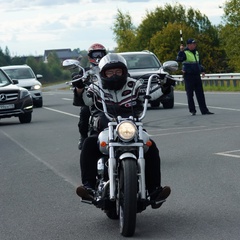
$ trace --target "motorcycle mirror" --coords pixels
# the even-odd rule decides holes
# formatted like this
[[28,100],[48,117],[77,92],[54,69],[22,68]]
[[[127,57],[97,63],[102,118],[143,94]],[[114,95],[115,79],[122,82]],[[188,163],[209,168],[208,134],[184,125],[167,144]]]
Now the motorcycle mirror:
[[62,66],[64,67],[68,67],[69,69],[73,69],[77,67],[79,67],[80,63],[78,60],[71,59],[67,59],[63,61]]

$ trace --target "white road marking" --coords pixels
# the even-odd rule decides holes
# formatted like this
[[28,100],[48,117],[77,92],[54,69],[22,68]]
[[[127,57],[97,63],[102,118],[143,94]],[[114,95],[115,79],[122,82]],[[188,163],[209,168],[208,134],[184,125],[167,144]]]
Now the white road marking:
[[71,101],[73,100],[69,98],[62,98],[62,100]]
[[[240,150],[231,150],[233,151],[228,151],[224,152],[214,153],[217,155],[228,156],[229,157],[240,158]],[[235,153],[237,154],[232,154]]]
[[56,112],[70,116],[71,116],[79,118],[79,115],[75,115],[70,113],[65,112],[51,108],[47,107],[42,107],[45,109]]
[[176,132],[168,133],[164,133],[149,135],[152,136],[165,136],[178,134],[182,134],[198,132],[209,131],[224,129],[240,128],[240,126],[223,126],[225,127],[210,128],[204,129],[200,129],[187,131],[183,130],[185,131]]
[[[223,110],[236,111],[240,111],[240,109],[228,108],[218,107],[214,106],[210,106],[208,105],[209,108],[218,109]],[[185,103],[181,103],[175,102],[174,104],[182,105],[186,106],[189,104]],[[197,103],[196,106],[198,106]]]
[[2,130],[0,130],[4,135],[17,145],[26,152],[39,162],[40,162],[45,166],[55,173],[55,174],[63,179],[70,184],[74,186],[76,185],[68,179],[65,175],[61,173],[51,165],[47,162],[41,158],[39,157],[30,150],[24,146],[18,141],[16,140],[4,131]]

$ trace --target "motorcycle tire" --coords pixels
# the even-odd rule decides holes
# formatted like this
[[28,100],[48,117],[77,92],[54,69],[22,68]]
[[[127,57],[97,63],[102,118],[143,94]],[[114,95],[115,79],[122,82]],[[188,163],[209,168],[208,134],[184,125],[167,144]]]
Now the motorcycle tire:
[[130,159],[126,159],[121,162],[120,172],[119,195],[119,209],[120,229],[120,233],[125,237],[130,237],[134,235],[135,231],[136,222],[137,206],[137,166],[135,160]]

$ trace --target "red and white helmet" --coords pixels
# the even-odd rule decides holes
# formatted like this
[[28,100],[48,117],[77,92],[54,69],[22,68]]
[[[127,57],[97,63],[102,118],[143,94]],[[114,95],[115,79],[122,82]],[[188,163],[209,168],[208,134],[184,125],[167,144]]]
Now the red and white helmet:
[[105,48],[102,44],[96,43],[95,43],[91,45],[88,50],[88,55],[90,64],[97,65],[98,65],[98,64],[102,57],[104,57],[107,53]]

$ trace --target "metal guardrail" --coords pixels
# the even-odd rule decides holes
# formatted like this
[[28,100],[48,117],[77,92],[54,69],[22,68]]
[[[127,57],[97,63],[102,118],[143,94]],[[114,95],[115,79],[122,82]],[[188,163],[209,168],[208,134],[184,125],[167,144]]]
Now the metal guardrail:
[[[208,85],[213,86],[213,85],[218,86],[228,86],[228,87],[232,85],[235,87],[236,87],[240,86],[240,73],[220,73],[218,74],[205,74],[205,77],[203,78],[202,79],[204,85]],[[177,84],[184,84],[182,75],[170,75],[173,77],[178,80]],[[182,82],[179,82],[180,81]]]

